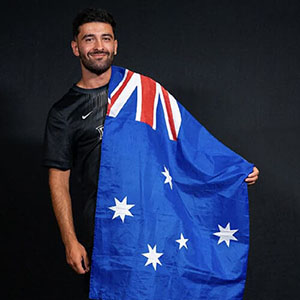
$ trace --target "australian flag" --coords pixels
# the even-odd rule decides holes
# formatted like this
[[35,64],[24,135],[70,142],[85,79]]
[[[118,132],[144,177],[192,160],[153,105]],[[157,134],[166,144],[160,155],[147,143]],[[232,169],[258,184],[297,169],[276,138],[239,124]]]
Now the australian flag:
[[216,299],[224,300],[242,299],[246,275],[249,238],[249,220],[247,186],[244,180],[252,170],[253,166],[217,140],[175,100],[173,96],[158,83],[147,77],[119,67],[112,67],[112,75],[109,86],[109,102],[102,143],[102,150],[95,219],[95,228],[90,285],[90,298],[106,300],[175,300]]

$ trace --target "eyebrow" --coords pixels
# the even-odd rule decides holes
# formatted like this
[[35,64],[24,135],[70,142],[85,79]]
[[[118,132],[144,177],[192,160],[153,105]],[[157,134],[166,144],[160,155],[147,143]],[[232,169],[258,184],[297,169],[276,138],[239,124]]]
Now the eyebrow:
[[[82,41],[83,40],[86,38],[91,37],[95,37],[95,34],[86,34],[82,37]],[[113,38],[113,35],[108,33],[104,33],[106,34],[102,34],[101,37],[109,37]]]
[[82,38],[83,41],[85,38],[91,37],[95,37],[95,35],[93,34],[85,34]]
[[113,35],[108,33],[104,34],[102,34],[102,37],[109,37],[113,38]]

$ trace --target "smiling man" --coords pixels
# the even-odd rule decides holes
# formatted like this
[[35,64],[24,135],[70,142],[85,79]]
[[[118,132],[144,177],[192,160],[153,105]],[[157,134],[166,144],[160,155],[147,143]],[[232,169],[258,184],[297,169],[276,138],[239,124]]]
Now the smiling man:
[[[101,197],[109,192],[101,192],[101,187],[111,185],[110,192],[115,205],[107,204],[106,209],[115,211],[113,219],[120,217],[123,223],[127,222],[126,216],[133,216],[130,209],[139,207],[125,197],[118,200],[112,190],[130,177],[113,179],[105,175],[113,162],[124,156],[125,148],[114,154],[107,163],[101,161],[101,172],[103,172],[98,185],[101,149],[105,118],[116,117],[129,97],[137,97],[137,103],[142,99],[144,104],[137,105],[133,119],[148,124],[150,129],[156,129],[156,124],[151,123],[148,110],[143,116],[144,107],[152,106],[151,113],[155,110],[155,99],[162,101],[165,112],[164,116],[168,116],[169,124],[168,130],[172,140],[180,140],[177,130],[178,120],[171,121],[172,114],[171,110],[175,108],[173,116],[181,114],[174,100],[162,87],[148,78],[124,69],[112,66],[114,57],[117,53],[118,44],[116,38],[115,30],[116,24],[112,16],[104,10],[98,9],[85,9],[76,16],[73,23],[73,40],[71,44],[74,55],[79,58],[82,74],[81,78],[50,110],[46,127],[45,142],[44,165],[49,168],[49,182],[53,207],[57,220],[66,252],[66,259],[68,263],[78,274],[85,274],[89,273],[94,238],[95,216],[96,201],[102,201]],[[78,240],[74,227],[72,211],[72,203],[69,188],[70,171],[75,166],[78,170],[82,188],[83,214],[85,221],[85,237],[82,242]],[[238,175],[250,185],[254,184],[258,178],[258,170],[254,167],[252,171],[243,175],[245,171],[237,171]],[[176,191],[179,187],[170,174],[168,168],[164,165],[158,176],[167,176],[163,186],[168,183],[172,190]],[[229,170],[230,174],[226,179],[226,185],[236,165],[225,167],[211,178],[217,178]],[[156,246],[148,246],[149,253],[155,252],[150,258],[148,253],[142,254],[151,261],[153,255],[157,255],[155,263],[161,264],[158,258],[163,253],[156,253]],[[224,223],[219,235],[229,245],[230,239],[236,241],[235,237],[224,239],[222,231],[234,232],[238,230],[230,230],[230,225]],[[130,151],[124,161],[131,161],[128,170],[134,165],[139,168],[137,161],[140,153],[132,163]],[[140,290],[140,294],[132,295],[130,299],[159,299],[146,296]],[[128,148],[136,142],[135,135],[135,129],[132,129],[132,143],[128,144]],[[245,165],[248,171],[250,166],[238,157],[237,164]],[[115,147],[108,144],[104,152],[115,151]],[[127,299],[127,296],[119,297],[118,290],[113,298],[108,299]],[[140,145],[149,142],[143,139],[143,143],[138,143],[132,152]],[[181,232],[181,236],[185,243],[185,250],[187,241]],[[229,161],[226,149],[225,164]],[[136,189],[131,181],[127,186]],[[121,123],[120,133],[126,127]],[[214,186],[219,187],[221,183],[214,183]],[[112,275],[107,275],[109,283]],[[217,164],[211,168],[217,170]],[[145,180],[149,181],[147,172]],[[234,177],[233,185],[238,178]],[[117,268],[121,268],[115,260]],[[143,173],[144,168],[137,172]],[[141,85],[146,88],[141,91]],[[95,295],[93,299],[101,298]],[[220,153],[215,156],[219,159]],[[108,119],[109,125],[112,119]],[[105,180],[110,181],[106,185]],[[239,185],[245,184],[239,181]],[[144,182],[138,185],[143,186]],[[143,160],[147,161],[148,157]]]
[[[117,53],[117,41],[115,37],[115,23],[111,15],[104,10],[96,9],[86,9],[78,14],[73,23],[73,38],[71,45],[74,55],[79,57],[82,74],[81,79],[73,85],[66,95],[51,108],[48,118],[45,137],[44,165],[49,167],[49,182],[53,207],[59,226],[66,251],[66,260],[78,274],[88,273],[93,241],[94,218],[98,178],[104,121],[107,112],[108,94],[108,85],[111,75],[111,67],[114,57]],[[73,166],[77,168],[82,186],[84,207],[83,213],[85,226],[85,233],[84,246],[78,241],[73,224],[72,207],[69,185],[70,171]]]
[[111,72],[111,67],[114,57],[117,53],[117,41],[111,24],[100,22],[91,22],[80,25],[80,31],[75,33],[75,39],[71,44],[74,55],[79,57],[82,71],[82,78],[76,85],[87,89],[98,87],[107,84],[110,78]]

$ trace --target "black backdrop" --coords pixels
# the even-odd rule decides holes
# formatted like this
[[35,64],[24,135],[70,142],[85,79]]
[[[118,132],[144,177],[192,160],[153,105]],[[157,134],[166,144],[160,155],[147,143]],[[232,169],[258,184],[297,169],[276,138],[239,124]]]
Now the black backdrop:
[[[237,1],[205,0],[177,2],[168,0],[162,1],[72,1],[11,1],[1,5],[0,64],[0,85],[1,107],[0,115],[1,133],[1,247],[5,288],[0,290],[0,299],[80,299],[82,290],[78,276],[72,272],[65,262],[64,251],[51,207],[47,184],[46,170],[41,167],[41,157],[43,134],[47,113],[51,105],[61,97],[80,76],[79,62],[72,54],[69,44],[71,37],[71,22],[78,10],[87,6],[105,7],[114,15],[118,24],[119,53],[116,59],[116,63],[154,78],[161,83],[206,127],[225,144],[258,166],[261,172],[259,183],[249,189],[251,240],[245,299],[299,299],[300,261],[299,257],[300,245],[300,192],[299,136],[300,88],[299,82],[300,52],[300,5],[298,1]],[[75,205],[75,218],[80,207]]]

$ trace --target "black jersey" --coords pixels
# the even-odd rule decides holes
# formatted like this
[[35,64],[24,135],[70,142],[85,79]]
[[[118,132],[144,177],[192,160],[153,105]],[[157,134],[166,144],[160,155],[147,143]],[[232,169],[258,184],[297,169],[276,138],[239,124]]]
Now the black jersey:
[[53,105],[49,113],[45,132],[43,165],[47,167],[57,168],[63,170],[67,170],[76,167],[76,174],[78,174],[82,189],[83,205],[83,216],[87,226],[87,230],[85,239],[88,244],[92,242],[94,222],[94,216],[96,201],[101,149],[101,144],[108,99],[108,85],[106,86],[94,89],[83,89],[74,85],[62,99]]

